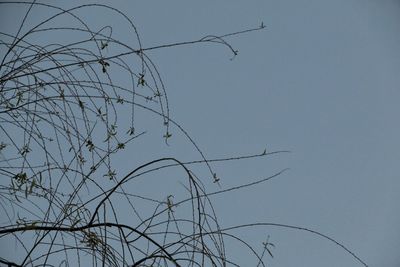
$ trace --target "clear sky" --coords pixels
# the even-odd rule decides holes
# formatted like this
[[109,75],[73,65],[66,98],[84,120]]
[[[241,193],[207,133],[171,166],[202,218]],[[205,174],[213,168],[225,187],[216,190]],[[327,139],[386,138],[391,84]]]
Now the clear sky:
[[[232,61],[230,51],[219,45],[199,45],[157,50],[149,54],[159,68],[167,89],[172,117],[186,129],[209,158],[259,153],[265,150],[290,150],[291,153],[260,159],[213,165],[221,178],[222,188],[245,183],[270,175],[284,168],[291,168],[279,177],[264,184],[234,192],[213,198],[222,225],[227,226],[256,222],[274,222],[310,228],[334,238],[349,248],[370,266],[389,267],[400,266],[400,179],[398,170],[400,165],[400,74],[400,2],[393,0],[355,0],[207,1],[120,1],[112,1],[111,5],[125,12],[138,27],[144,47],[196,39],[209,34],[218,35],[258,26],[263,22],[267,27],[263,30],[227,39],[239,53]],[[304,232],[284,229],[263,227],[240,233],[246,238],[260,244],[268,235],[276,247],[272,250],[274,258],[267,261],[269,266],[361,266],[347,253],[328,241]],[[163,155],[173,155],[183,160],[191,160],[199,157],[188,142],[172,138],[168,148],[161,138],[156,142],[150,141],[161,133],[149,131],[155,125],[142,126],[142,130],[149,130],[146,145],[134,147],[139,154],[133,160],[138,163]],[[0,24],[7,25],[22,17],[14,8],[12,13],[0,10]],[[98,10],[87,14],[87,20],[107,26],[109,18]],[[70,7],[82,1],[57,2],[65,7]],[[130,164],[131,158],[127,157],[121,160],[121,168]]]

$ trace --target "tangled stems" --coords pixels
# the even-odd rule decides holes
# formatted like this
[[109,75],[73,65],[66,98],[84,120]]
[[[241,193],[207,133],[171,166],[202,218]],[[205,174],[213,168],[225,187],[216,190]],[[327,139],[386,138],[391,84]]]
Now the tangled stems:
[[[271,253],[266,245],[260,252],[251,244],[229,232],[234,229],[261,226],[275,226],[306,231],[324,238],[340,246],[362,264],[366,266],[356,255],[334,239],[306,228],[271,223],[244,225],[227,228],[220,225],[210,197],[262,183],[279,176],[284,170],[265,178],[210,193],[206,189],[208,184],[219,184],[219,178],[210,164],[278,155],[289,151],[275,151],[209,160],[187,131],[171,117],[167,92],[156,64],[149,56],[149,51],[207,43],[224,45],[235,57],[238,53],[226,39],[234,36],[263,29],[265,25],[222,35],[210,35],[191,41],[143,47],[138,30],[132,20],[119,10],[107,5],[89,4],[66,9],[45,3],[16,1],[0,3],[0,7],[11,5],[26,8],[26,13],[16,33],[1,32],[0,51],[0,118],[1,122],[0,165],[0,205],[1,211],[0,242],[17,244],[18,254],[0,258],[0,262],[9,266],[83,266],[100,264],[106,266],[238,266],[236,262],[227,256],[225,239],[233,240],[249,250],[258,265],[265,266],[265,252]],[[174,131],[180,132],[198,153],[200,160],[183,162],[173,157],[160,158],[140,165],[122,177],[122,170],[117,166],[118,156],[133,143],[138,143],[147,132],[139,122],[141,116],[161,118],[164,141],[167,145]],[[106,25],[97,30],[81,13],[88,12],[107,12],[124,21],[124,26]],[[25,29],[37,10],[46,15],[40,22]],[[205,172],[201,176],[194,172],[194,165],[202,165]],[[151,184],[165,179],[165,190]],[[117,38],[119,32],[132,39]],[[169,182],[178,185],[168,189]]]

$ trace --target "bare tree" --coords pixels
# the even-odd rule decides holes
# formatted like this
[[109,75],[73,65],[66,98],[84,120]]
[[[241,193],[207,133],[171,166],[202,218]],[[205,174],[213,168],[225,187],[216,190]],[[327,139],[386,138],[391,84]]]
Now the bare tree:
[[[28,9],[16,34],[1,32],[0,87],[1,151],[0,170],[1,174],[0,201],[1,209],[0,242],[14,245],[19,251],[6,258],[0,258],[0,262],[9,266],[86,266],[90,265],[113,266],[216,266],[238,265],[226,253],[225,240],[238,243],[250,253],[258,266],[265,266],[267,255],[273,256],[271,249],[274,245],[267,240],[262,244],[251,244],[232,233],[235,229],[273,226],[306,231],[332,241],[349,253],[362,264],[367,266],[361,259],[337,241],[316,231],[296,226],[271,223],[251,224],[225,228],[219,224],[210,196],[262,183],[280,175],[284,170],[263,179],[231,188],[220,188],[210,193],[206,189],[207,180],[219,184],[218,177],[210,163],[270,156],[288,151],[263,152],[249,155],[209,160],[185,129],[170,116],[167,92],[156,64],[148,55],[149,51],[189,45],[209,43],[226,47],[234,58],[238,53],[226,39],[230,37],[264,29],[264,25],[219,36],[209,35],[196,40],[143,48],[138,30],[132,20],[120,11],[110,6],[97,4],[81,5],[70,9],[34,2],[0,2],[0,9],[6,5],[15,5]],[[140,132],[137,117],[147,113],[160,120],[166,145],[174,132],[179,132],[192,144],[201,159],[184,162],[173,157],[158,158],[135,167],[125,174],[115,166],[116,155],[127,149],[131,143],[139,142],[145,131]],[[106,25],[96,30],[86,22],[82,12],[92,12],[99,9],[108,12],[125,21],[125,26],[118,29]],[[178,178],[170,178],[177,191],[169,194],[161,194],[154,181],[167,173],[173,168]],[[46,13],[46,18],[25,30],[29,16],[33,9],[40,9]],[[136,38],[130,43],[114,37],[116,29]],[[192,169],[193,165],[202,166],[206,170],[201,177]],[[59,18],[67,18],[70,24],[60,25]],[[148,191],[135,190],[143,185]]]

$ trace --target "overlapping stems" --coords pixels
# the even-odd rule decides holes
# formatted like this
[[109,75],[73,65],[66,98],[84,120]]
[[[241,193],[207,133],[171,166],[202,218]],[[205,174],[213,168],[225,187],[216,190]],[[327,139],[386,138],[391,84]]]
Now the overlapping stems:
[[[0,258],[0,262],[12,266],[86,266],[90,264],[106,266],[217,266],[238,265],[227,256],[224,239],[239,242],[253,255],[258,265],[264,265],[266,247],[260,250],[234,235],[220,226],[210,197],[263,182],[278,176],[281,172],[249,184],[207,193],[204,179],[214,179],[215,184],[219,180],[210,163],[269,156],[288,151],[264,152],[254,155],[208,160],[186,130],[170,117],[167,93],[157,67],[147,53],[152,50],[204,43],[224,44],[236,57],[237,51],[226,41],[228,37],[264,28],[263,24],[259,27],[220,36],[211,35],[191,41],[144,47],[133,21],[120,11],[107,5],[91,4],[64,9],[42,2],[1,2],[0,6],[15,5],[28,9],[16,34],[1,32],[0,98],[1,142],[0,172],[2,176],[0,187],[0,200],[1,214],[0,239],[15,243],[21,251],[13,258]],[[115,168],[114,157],[146,132],[137,132],[136,117],[145,112],[161,119],[166,145],[171,135],[172,128],[182,133],[198,152],[201,160],[182,162],[174,158],[160,158],[141,165],[125,175]],[[151,197],[144,192],[132,191],[132,183],[146,183],[149,176],[171,168],[179,168],[185,177],[178,185],[183,188],[182,195]],[[128,42],[114,38],[113,27],[107,25],[95,31],[79,13],[85,10],[92,12],[98,9],[113,13],[127,22],[124,29],[134,41]],[[28,27],[27,21],[31,13],[38,9],[50,14],[36,25]],[[199,179],[190,167],[195,164],[203,164],[208,174]],[[121,205],[127,210],[128,218],[121,213]],[[70,22],[61,26],[59,19]]]

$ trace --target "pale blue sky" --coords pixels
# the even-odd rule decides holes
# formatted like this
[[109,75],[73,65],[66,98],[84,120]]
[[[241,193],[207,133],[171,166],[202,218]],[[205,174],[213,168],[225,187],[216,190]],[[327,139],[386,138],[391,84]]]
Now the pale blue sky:
[[[120,1],[111,3],[133,19],[141,34],[144,47],[167,43],[196,39],[208,34],[221,34],[258,26],[262,22],[267,26],[265,30],[227,39],[240,53],[232,62],[230,52],[221,46],[201,45],[157,50],[149,54],[158,66],[167,88],[172,117],[184,126],[209,158],[262,152],[265,146],[269,150],[289,150],[293,152],[270,158],[213,165],[220,176],[223,188],[268,176],[284,168],[291,168],[280,177],[265,184],[214,198],[221,224],[226,226],[254,222],[275,222],[311,228],[334,238],[344,244],[371,266],[394,267],[400,265],[399,196],[400,126],[398,117],[400,113],[400,2],[393,0],[363,0],[313,1],[309,0],[253,1],[201,1],[195,3],[186,1]],[[260,228],[246,233],[248,239],[260,243],[268,234],[275,245],[274,258],[268,261],[268,266],[361,266],[349,255],[332,243],[304,232],[273,228]],[[179,133],[170,143],[170,147],[163,146],[163,139],[156,142],[151,141],[161,134],[149,131],[145,146],[138,144],[135,148],[140,154],[133,161],[142,162],[155,156],[174,155],[184,160],[199,158],[187,141],[179,141]],[[87,14],[87,20],[106,25],[105,16],[98,10]],[[10,22],[12,18],[1,9],[1,24]],[[61,5],[71,7],[81,1],[57,2]],[[156,127],[155,123],[141,126],[145,131]],[[132,159],[127,157],[121,163],[121,167],[131,163]]]

